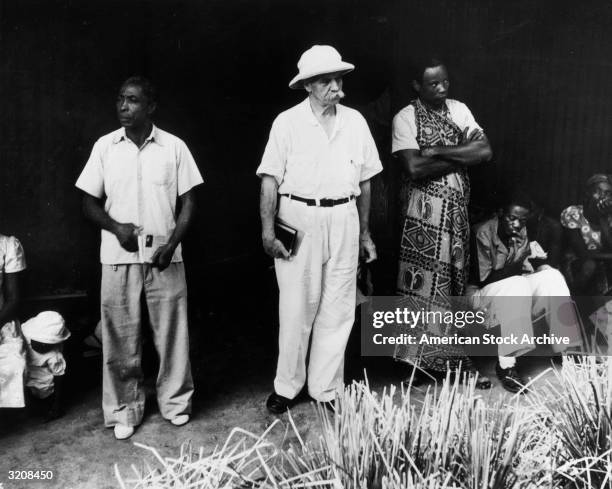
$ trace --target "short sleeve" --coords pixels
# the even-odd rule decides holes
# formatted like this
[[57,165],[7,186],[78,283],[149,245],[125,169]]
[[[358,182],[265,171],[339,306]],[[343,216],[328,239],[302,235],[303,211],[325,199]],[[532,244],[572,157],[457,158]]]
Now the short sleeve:
[[104,195],[104,178],[102,156],[102,144],[99,139],[94,145],[90,156],[75,185],[76,187],[90,195],[97,198],[102,198]]
[[403,109],[393,118],[392,127],[392,153],[402,150],[412,149],[416,150],[420,149],[416,139],[417,132],[416,123],[414,115],[414,108],[410,105]]
[[26,263],[23,249],[19,241],[14,237],[9,237],[7,241],[6,250],[4,269],[4,273],[16,273],[26,269]]
[[270,175],[275,177],[279,187],[283,180],[285,172],[288,150],[287,132],[284,127],[284,122],[280,115],[273,122],[268,141],[260,164],[256,172],[257,176]]
[[61,376],[65,374],[66,367],[66,363],[63,355],[58,351],[57,354],[52,356],[47,362],[47,366],[50,372],[55,376]]
[[194,187],[203,183],[203,179],[192,155],[187,146],[183,141],[179,140],[178,147],[178,161],[177,190],[179,196],[184,194]]
[[376,146],[366,121],[362,119],[364,135],[363,136],[363,149],[364,163],[361,169],[360,182],[366,181],[382,171],[382,166]]
[[449,100],[447,101],[452,120],[459,126],[461,130],[468,128],[468,133],[475,129],[483,130],[482,128],[476,121],[470,110],[464,103],[454,100]]
[[560,222],[563,227],[569,229],[580,229],[580,214],[579,209],[575,206],[570,206],[562,211],[560,217]]

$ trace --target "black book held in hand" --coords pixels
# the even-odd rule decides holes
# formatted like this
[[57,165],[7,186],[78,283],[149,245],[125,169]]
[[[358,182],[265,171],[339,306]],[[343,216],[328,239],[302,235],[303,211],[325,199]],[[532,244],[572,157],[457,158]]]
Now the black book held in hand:
[[275,222],[275,226],[274,226],[276,238],[281,242],[289,253],[293,255],[296,248],[298,234],[298,230],[276,217]]

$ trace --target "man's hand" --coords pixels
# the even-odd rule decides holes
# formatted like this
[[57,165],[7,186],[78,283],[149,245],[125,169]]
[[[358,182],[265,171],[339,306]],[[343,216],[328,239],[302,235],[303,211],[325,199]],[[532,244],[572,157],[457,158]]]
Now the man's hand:
[[377,259],[376,247],[368,231],[360,234],[359,243],[359,256],[365,259],[365,263],[369,263]]
[[133,252],[138,251],[138,242],[137,237],[144,229],[131,223],[117,223],[114,227],[113,232],[117,238],[120,244],[126,251]]
[[157,267],[161,272],[165,269],[170,265],[174,252],[174,247],[168,244],[166,244],[157,248],[153,255],[151,259],[152,265],[153,267]]
[[597,209],[600,214],[600,215],[605,216],[612,214],[612,199],[602,199],[598,201],[597,200],[596,207]]
[[425,148],[420,151],[420,155],[425,158],[432,158],[436,156],[436,151],[435,147],[428,147],[430,148]]
[[484,139],[484,134],[481,129],[475,128],[470,132],[468,127],[465,127],[459,139],[458,145],[464,145],[474,141],[476,141]]
[[513,258],[512,262],[505,264],[507,265],[503,268],[507,268],[516,274],[522,274],[523,270],[523,266],[526,259],[528,259],[532,251],[528,248],[522,253],[517,257]]
[[262,238],[264,250],[269,256],[275,258],[290,259],[290,253],[286,249],[280,240],[276,239],[275,235],[272,233],[270,234],[264,234]]

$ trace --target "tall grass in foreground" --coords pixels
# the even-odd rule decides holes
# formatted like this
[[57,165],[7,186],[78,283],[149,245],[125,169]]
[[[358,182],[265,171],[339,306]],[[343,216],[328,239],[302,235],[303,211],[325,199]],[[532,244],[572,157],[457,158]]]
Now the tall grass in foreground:
[[125,477],[114,467],[121,488],[190,488],[205,489],[228,488],[439,489],[490,489],[523,488],[578,489],[612,487],[611,407],[612,403],[612,362],[596,363],[593,359],[577,363],[570,361],[556,375],[556,380],[539,386],[523,398],[484,399],[473,383],[445,380],[440,389],[429,389],[420,402],[408,391],[390,388],[378,394],[361,382],[349,386],[337,400],[335,415],[319,408],[320,438],[314,443],[305,443],[289,415],[287,427],[297,442],[287,448],[270,442],[274,431],[283,428],[278,419],[260,436],[235,428],[223,446],[207,456],[184,445],[177,459],[163,458],[152,448],[138,445],[153,452],[158,463],[156,468],[145,465],[139,469],[132,467],[133,477]]
[[549,430],[554,438],[554,447],[551,451],[551,458],[556,463],[550,477],[550,487],[570,489],[612,488],[612,361],[608,358],[599,364],[594,357],[584,357],[577,361],[569,359],[562,370],[555,373],[557,382],[550,382],[540,390],[539,396],[535,400],[536,406],[544,406],[547,414],[538,419],[538,429],[544,431]]

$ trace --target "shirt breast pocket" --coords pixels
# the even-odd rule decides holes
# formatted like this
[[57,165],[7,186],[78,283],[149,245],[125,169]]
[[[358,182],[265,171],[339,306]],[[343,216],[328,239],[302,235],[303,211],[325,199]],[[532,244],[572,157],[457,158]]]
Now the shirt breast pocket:
[[348,165],[349,177],[352,183],[359,184],[362,171],[364,163],[364,159],[360,156],[355,154],[349,154],[348,161]]
[[143,173],[146,180],[147,181],[156,185],[168,185],[172,182],[173,176],[172,168],[174,163],[167,161],[148,161],[143,167]]

